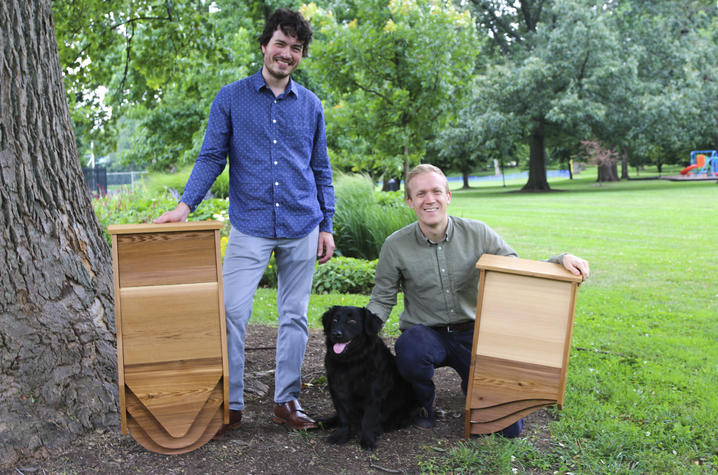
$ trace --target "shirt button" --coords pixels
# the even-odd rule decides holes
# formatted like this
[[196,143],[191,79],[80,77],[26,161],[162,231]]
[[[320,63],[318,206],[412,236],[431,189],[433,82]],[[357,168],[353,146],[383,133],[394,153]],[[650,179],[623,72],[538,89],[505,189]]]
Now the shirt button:
[[443,268],[440,270],[443,272],[445,272],[445,269]]
[[446,289],[446,293],[449,293],[451,291],[447,290]]
[[443,248],[440,246],[438,246],[438,250],[441,250]]
[[273,143],[276,144],[277,142],[276,138],[275,140],[274,138]]
[[278,207],[279,207],[279,203],[275,203],[275,206]]
[[277,182],[275,182],[274,185],[277,186],[280,184]]
[[276,161],[273,162],[275,166],[276,165],[279,163]]
[[275,118],[274,120],[273,118],[272,123],[276,123],[277,122]]

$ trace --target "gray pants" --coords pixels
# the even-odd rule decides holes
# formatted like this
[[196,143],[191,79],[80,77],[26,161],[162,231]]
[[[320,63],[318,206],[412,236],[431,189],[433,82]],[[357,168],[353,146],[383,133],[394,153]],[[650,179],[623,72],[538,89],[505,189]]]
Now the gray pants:
[[278,286],[277,301],[278,323],[274,402],[284,403],[298,398],[301,387],[301,369],[308,337],[307,311],[318,244],[318,226],[307,236],[294,239],[271,239],[248,236],[232,228],[230,233],[223,265],[223,277],[228,349],[230,394],[230,410],[240,410],[244,408],[244,373],[246,328],[251,315],[254,295],[273,250],[277,266]]

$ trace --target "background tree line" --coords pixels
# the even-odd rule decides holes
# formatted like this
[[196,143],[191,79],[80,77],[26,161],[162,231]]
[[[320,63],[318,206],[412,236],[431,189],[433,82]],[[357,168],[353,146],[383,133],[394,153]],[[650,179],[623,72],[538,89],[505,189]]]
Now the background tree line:
[[[405,169],[425,159],[466,175],[495,159],[518,160],[530,170],[526,189],[547,191],[546,166],[566,163],[582,151],[581,140],[599,144],[618,158],[621,178],[628,178],[629,166],[685,162],[690,150],[718,148],[718,112],[710,105],[718,102],[718,10],[718,4],[708,0],[475,0],[456,2],[441,0],[318,0],[312,3],[251,0],[132,0],[55,0],[53,7],[60,53],[80,157],[86,162],[91,155],[110,157],[110,166],[172,171],[193,162],[202,140],[209,105],[221,86],[259,70],[262,58],[256,39],[266,15],[279,5],[301,9],[316,31],[309,55],[295,79],[316,91],[325,104],[331,160],[337,170],[367,172],[376,179],[401,178]],[[618,166],[610,163],[601,171],[603,179],[619,179]]]

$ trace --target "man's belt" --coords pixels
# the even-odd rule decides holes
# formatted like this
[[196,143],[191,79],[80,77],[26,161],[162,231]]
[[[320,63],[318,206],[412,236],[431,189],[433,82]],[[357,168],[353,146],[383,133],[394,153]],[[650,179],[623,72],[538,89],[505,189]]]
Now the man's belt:
[[474,329],[474,321],[467,322],[440,326],[435,326],[429,327],[439,332],[443,333],[460,332],[472,330]]

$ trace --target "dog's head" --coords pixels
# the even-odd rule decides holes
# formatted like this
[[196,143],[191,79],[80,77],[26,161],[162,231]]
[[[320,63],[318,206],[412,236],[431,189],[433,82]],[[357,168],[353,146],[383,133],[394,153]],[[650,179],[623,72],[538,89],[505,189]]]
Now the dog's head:
[[322,317],[322,322],[327,344],[327,351],[331,351],[335,354],[342,354],[352,347],[352,341],[357,347],[365,338],[376,338],[381,328],[383,323],[381,319],[365,308],[361,307],[345,306],[335,306],[327,310]]

